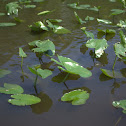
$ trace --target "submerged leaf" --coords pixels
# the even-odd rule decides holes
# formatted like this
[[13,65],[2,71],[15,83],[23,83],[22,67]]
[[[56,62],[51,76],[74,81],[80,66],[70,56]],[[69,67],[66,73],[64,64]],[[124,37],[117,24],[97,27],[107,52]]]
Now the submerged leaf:
[[0,78],[4,77],[6,75],[11,73],[11,71],[2,69],[0,69]]
[[0,93],[9,94],[20,94],[24,92],[24,91],[22,87],[16,84],[12,84],[4,83],[4,87],[0,87]]
[[3,27],[14,26],[17,24],[15,23],[0,23],[0,27]]
[[95,50],[96,58],[102,57],[101,56],[104,52],[104,51],[108,46],[107,41],[104,39],[91,39],[87,41],[86,46],[89,48],[95,48]]
[[76,18],[80,24],[87,23],[81,19],[75,11],[74,14]]
[[61,97],[61,101],[72,101],[72,105],[81,105],[86,103],[86,101],[89,97],[89,93],[86,92],[88,91],[84,91],[80,89],[76,90],[74,90],[70,92],[65,94]]
[[124,78],[120,72],[118,70],[118,72],[113,70],[113,71],[105,69],[101,69],[102,72],[107,76],[111,78]]
[[[62,66],[62,67],[58,67],[58,68],[63,70],[64,71],[72,74],[76,74],[82,76],[80,77],[86,78],[92,76],[92,73],[87,69],[81,66],[76,62],[72,60],[69,58],[61,56],[58,56],[58,58],[60,62],[56,61],[55,59],[51,58],[51,60],[57,63],[57,64]],[[63,66],[65,68],[62,68]]]
[[113,101],[112,105],[117,108],[122,108],[124,110],[122,111],[125,115],[126,113],[126,100],[122,100],[118,101]]
[[19,56],[22,57],[27,57],[26,53],[24,52],[22,48],[19,48]]
[[21,106],[30,105],[39,103],[41,100],[41,99],[35,96],[27,94],[18,94],[16,95],[10,95],[12,96],[10,97],[15,99],[9,99],[8,102],[14,105]]
[[98,19],[97,17],[97,21],[101,23],[110,24],[112,24],[112,22],[108,20],[102,19]]

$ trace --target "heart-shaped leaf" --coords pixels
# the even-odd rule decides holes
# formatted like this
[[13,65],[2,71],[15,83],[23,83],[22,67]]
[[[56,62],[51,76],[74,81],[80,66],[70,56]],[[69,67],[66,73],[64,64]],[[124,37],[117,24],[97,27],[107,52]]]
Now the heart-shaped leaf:
[[101,57],[101,56],[104,52],[104,51],[108,46],[107,41],[104,39],[91,39],[87,41],[86,46],[89,48],[95,48],[95,53],[97,58]]
[[0,69],[0,78],[4,77],[6,75],[11,73],[11,71],[2,69]]
[[82,76],[80,77],[86,78],[92,76],[92,73],[88,70],[85,68],[81,66],[76,62],[72,60],[69,58],[61,56],[58,56],[58,58],[60,62],[56,61],[55,59],[51,58],[51,60],[57,63],[57,64],[62,66],[63,67],[58,67],[58,68],[63,70],[64,71],[72,74],[76,74]]
[[75,90],[68,93],[66,93],[61,97],[61,101],[72,101],[72,105],[81,105],[86,103],[86,101],[89,97],[89,93],[86,92],[88,91],[84,91],[80,89],[76,90]]
[[19,56],[22,57],[27,57],[26,53],[24,52],[22,48],[19,48]]
[[8,102],[14,105],[21,106],[30,105],[39,103],[41,100],[41,99],[35,96],[27,94],[18,94],[16,95],[10,95],[12,96],[10,97],[15,99],[9,99]]
[[125,10],[115,9],[110,10],[113,12],[109,15],[111,16],[112,15],[117,15],[125,12]]
[[20,94],[24,92],[24,91],[22,87],[16,84],[12,84],[4,83],[4,87],[0,87],[0,93],[9,94]]

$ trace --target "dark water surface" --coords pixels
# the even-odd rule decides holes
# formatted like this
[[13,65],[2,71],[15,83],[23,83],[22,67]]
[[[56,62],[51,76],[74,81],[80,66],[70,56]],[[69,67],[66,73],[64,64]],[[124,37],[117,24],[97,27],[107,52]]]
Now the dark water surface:
[[[6,82],[7,83],[18,84],[23,87],[26,92],[23,93],[34,94],[41,98],[42,102],[38,104],[30,106],[24,107],[20,107],[14,106],[8,103],[7,100],[10,96],[2,94],[0,94],[0,126],[5,126],[49,126],[115,126],[116,122],[121,118],[120,123],[119,121],[118,126],[126,126],[126,115],[122,114],[122,109],[117,109],[112,106],[112,101],[117,100],[126,99],[126,79],[111,79],[102,74],[100,68],[109,69],[111,70],[115,57],[114,49],[113,48],[113,44],[120,41],[119,32],[119,27],[112,27],[117,31],[116,35],[112,39],[110,35],[107,37],[109,46],[102,57],[98,59],[94,59],[91,57],[92,49],[88,49],[84,46],[87,40],[88,40],[86,36],[80,29],[82,27],[87,27],[87,30],[93,32],[96,38],[101,38],[96,34],[98,33],[97,28],[105,29],[108,28],[113,28],[109,25],[103,25],[98,24],[96,20],[83,25],[78,24],[73,12],[76,11],[83,20],[87,15],[95,17],[95,18],[108,19],[112,21],[112,17],[109,17],[110,10],[115,8],[120,9],[122,8],[118,2],[114,3],[109,2],[109,0],[80,0],[80,4],[89,4],[93,7],[94,6],[102,6],[99,16],[97,12],[86,10],[77,10],[67,7],[67,4],[70,3],[77,2],[77,0],[46,0],[42,3],[31,3],[36,5],[37,7],[33,9],[19,9],[19,18],[26,21],[23,23],[17,23],[17,25],[13,27],[0,27],[0,69],[7,69],[13,72],[0,79],[0,87]],[[86,79],[76,76],[71,75],[71,77],[66,81],[67,87],[62,83],[59,82],[65,77],[66,73],[60,72],[53,62],[50,62],[50,58],[46,56],[43,56],[43,62],[44,60],[43,68],[48,68],[52,70],[53,74],[45,79],[38,78],[37,85],[37,95],[33,86],[35,77],[32,73],[30,73],[27,67],[28,66],[39,64],[39,61],[35,54],[29,49],[28,43],[34,40],[39,40],[37,39],[44,40],[49,39],[53,41],[56,47],[56,54],[63,55],[61,56],[69,57],[88,69],[90,69],[93,74],[92,77]],[[61,19],[64,21],[58,24],[72,31],[70,34],[58,35],[51,32],[46,32],[39,34],[34,34],[30,32],[28,25],[30,25],[34,22],[49,18],[56,19]],[[85,105],[77,106],[73,106],[69,103],[61,102],[60,99],[62,95],[70,90],[76,89],[78,88],[84,89],[90,93],[90,97],[87,101]],[[27,76],[27,78],[22,76],[20,64],[21,59],[18,55],[18,47],[22,47],[26,53],[27,53],[28,57],[24,59],[23,70]],[[126,78],[126,63],[121,61],[122,60],[117,60],[115,67],[115,70],[120,70]],[[5,12],[5,5],[14,0],[0,0],[0,12]],[[14,22],[11,16],[0,16],[0,22]],[[37,13],[42,11],[49,10],[55,10],[55,11],[45,16],[37,16]],[[114,24],[118,23],[120,19],[124,20],[126,15],[121,14],[115,17]],[[56,59],[56,56],[52,57]]]

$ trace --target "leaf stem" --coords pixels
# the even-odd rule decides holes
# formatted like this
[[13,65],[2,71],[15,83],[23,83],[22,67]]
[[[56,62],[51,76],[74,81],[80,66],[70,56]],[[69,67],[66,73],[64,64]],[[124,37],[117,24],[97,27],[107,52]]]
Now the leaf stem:
[[34,82],[34,87],[36,87],[36,85],[38,76],[37,74]]
[[22,56],[21,67],[22,69],[23,63],[23,58]]
[[120,121],[121,121],[122,117],[119,117],[119,118],[116,123],[115,126],[117,126]]
[[114,63],[112,69],[113,71],[114,69],[117,57],[117,54],[114,61]]
[[62,82],[64,83],[69,75],[69,73],[67,73],[67,74]]

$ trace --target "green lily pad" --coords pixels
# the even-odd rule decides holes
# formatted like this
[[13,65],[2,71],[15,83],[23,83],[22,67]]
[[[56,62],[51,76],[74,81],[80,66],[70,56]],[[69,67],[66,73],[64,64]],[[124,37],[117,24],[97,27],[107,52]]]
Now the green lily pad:
[[14,26],[17,24],[15,23],[0,23],[0,27],[3,27]]
[[63,21],[60,19],[47,19],[52,23],[59,23]]
[[9,94],[20,94],[24,92],[24,91],[22,87],[16,84],[12,84],[4,83],[4,87],[0,87],[0,93]]
[[4,13],[0,13],[0,16],[4,16],[6,14]]
[[40,12],[36,15],[43,15],[51,13],[53,11],[43,11],[41,12]]
[[43,42],[40,40],[35,40],[33,41],[28,43],[29,46],[31,46],[35,47],[37,42]]
[[27,57],[26,53],[24,52],[22,48],[19,48],[19,56],[22,57]]
[[44,2],[46,0],[33,0],[33,2]]
[[29,105],[36,104],[42,101],[41,100],[41,99],[35,96],[27,94],[19,94],[15,95],[11,95],[11,98],[15,98],[13,99],[9,99],[8,102],[14,105],[21,106]]
[[75,11],[74,14],[76,18],[80,24],[87,23],[81,19]]
[[125,12],[125,10],[115,9],[110,10],[113,12],[109,15],[111,16],[112,15],[117,15]]
[[101,69],[101,70],[103,73],[104,74],[109,77],[112,78],[124,78],[121,73],[121,72],[113,70],[113,71],[105,69]]
[[92,76],[92,73],[87,69],[81,66],[76,62],[72,60],[69,58],[61,56],[58,56],[58,58],[60,62],[59,62],[56,60],[52,58],[50,59],[55,62],[59,65],[63,67],[57,67],[60,69],[64,71],[72,74],[76,74],[82,76],[80,77],[86,78]]
[[86,27],[82,27],[81,29],[85,34],[88,38],[90,38],[94,39],[94,34],[90,32],[86,31]]
[[86,103],[86,101],[89,97],[89,93],[86,92],[88,91],[84,91],[80,89],[76,90],[75,90],[68,93],[66,93],[61,97],[61,101],[72,101],[72,105],[81,105]]
[[93,8],[89,8],[89,10],[97,11],[98,12],[101,7],[99,5],[98,7],[94,6]]
[[40,68],[37,69],[37,74],[43,78],[44,79],[53,74],[52,73],[50,70],[44,69],[44,70]]
[[43,22],[39,21],[37,23],[36,21],[33,25],[29,25],[29,28],[31,28],[31,31],[39,32],[44,31],[48,31],[48,29],[44,24]]
[[[51,56],[55,54],[55,46],[52,41],[48,40],[43,40],[45,41],[34,41],[37,47],[38,48],[35,48],[31,49],[35,52],[43,53],[44,52],[49,56]],[[53,53],[50,55],[48,55],[48,52],[49,50]]]
[[87,41],[86,46],[89,48],[95,48],[95,50],[96,58],[102,57],[101,56],[104,52],[104,51],[108,46],[107,41],[104,39],[91,39]]
[[0,69],[0,78],[1,78],[5,76],[6,76],[6,75],[11,73],[11,71],[2,69]]
[[87,16],[85,19],[87,21],[95,20],[94,19],[94,17]]
[[102,19],[98,19],[97,17],[97,21],[100,23],[111,24],[112,24],[112,22],[108,20]]
[[114,101],[113,100],[112,105],[117,108],[122,108],[124,110],[122,111],[125,115],[126,113],[126,100],[121,100],[119,101]]

